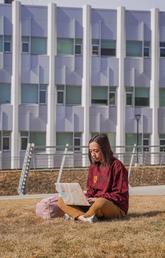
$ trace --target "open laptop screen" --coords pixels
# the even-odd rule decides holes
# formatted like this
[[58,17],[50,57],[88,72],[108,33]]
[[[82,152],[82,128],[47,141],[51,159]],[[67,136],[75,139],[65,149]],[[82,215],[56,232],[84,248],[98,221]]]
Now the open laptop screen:
[[80,205],[86,206],[90,206],[90,205],[84,193],[81,188],[80,184],[78,183],[55,183],[56,189],[59,194],[59,196],[63,199],[66,204],[71,205],[75,205],[82,206]]

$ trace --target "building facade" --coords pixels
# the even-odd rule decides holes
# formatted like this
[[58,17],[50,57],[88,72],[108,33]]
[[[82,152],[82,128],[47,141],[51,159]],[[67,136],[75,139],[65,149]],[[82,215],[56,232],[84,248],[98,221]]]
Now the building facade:
[[[26,147],[28,142],[34,142],[37,147],[49,146],[46,153],[51,156],[54,152],[54,146],[61,146],[67,143],[77,149],[81,146],[87,146],[89,138],[94,134],[100,132],[107,133],[116,153],[124,153],[128,150],[126,146],[143,145],[144,151],[150,151],[150,164],[160,163],[159,156],[153,154],[164,151],[165,141],[165,13],[156,8],[146,11],[131,11],[119,6],[116,10],[104,9],[95,9],[87,4],[81,8],[59,7],[54,3],[43,6],[27,5],[15,0],[10,4],[0,4],[0,168],[9,168],[13,169],[21,167]],[[50,159],[47,166],[54,166],[54,161]],[[86,149],[82,149],[85,155]]]

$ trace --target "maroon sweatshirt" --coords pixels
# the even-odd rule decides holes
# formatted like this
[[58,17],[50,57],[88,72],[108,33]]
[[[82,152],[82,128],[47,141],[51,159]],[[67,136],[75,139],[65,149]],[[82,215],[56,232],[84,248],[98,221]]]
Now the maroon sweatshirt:
[[89,168],[88,178],[87,183],[87,197],[102,197],[107,199],[108,200],[112,201],[126,213],[127,213],[128,209],[128,201],[129,197],[128,188],[128,173],[126,169],[122,163],[117,159],[115,159],[110,167],[106,166],[100,166],[96,164],[91,164]]

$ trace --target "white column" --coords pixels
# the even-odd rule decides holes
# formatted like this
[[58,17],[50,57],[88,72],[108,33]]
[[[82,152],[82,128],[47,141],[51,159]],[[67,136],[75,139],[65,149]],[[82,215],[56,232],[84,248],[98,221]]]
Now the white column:
[[159,162],[159,154],[155,155],[154,153],[158,153],[159,151],[159,142],[158,123],[158,119],[159,99],[159,49],[159,10],[157,9],[152,9],[151,12],[151,63],[151,72],[150,93],[150,107],[152,110],[152,125],[151,142],[151,146],[158,146],[156,147],[152,147],[151,150],[151,164],[158,164]]
[[20,2],[16,1],[12,1],[12,23],[13,27],[12,42],[12,67],[11,88],[11,102],[13,109],[12,125],[11,142],[11,169],[16,169],[20,167],[20,143],[19,122],[19,108],[21,92],[21,61],[21,32],[20,28],[21,24],[20,23]]
[[[116,47],[118,62],[119,67],[118,70],[119,77],[118,80],[119,82],[117,92],[117,116],[116,135],[116,146],[125,146],[125,97],[124,78],[124,68],[125,48],[126,48],[125,44],[125,8],[123,7],[118,7],[117,10],[117,49]],[[122,147],[120,147],[116,149],[117,154],[118,153],[122,153],[126,150]],[[118,157],[122,160],[123,160],[122,154]]]
[[53,154],[55,153],[55,149],[52,147],[56,145],[56,99],[55,78],[55,57],[57,53],[57,43],[56,22],[56,6],[53,2],[48,5],[48,48],[47,50],[49,58],[49,79],[47,95],[48,96],[47,101],[47,121],[46,142],[46,146],[47,146],[51,147],[47,149],[48,157],[48,167],[54,167],[54,158]]
[[[88,4],[83,7],[83,69],[82,88],[82,104],[84,111],[84,126],[83,131],[82,144],[83,146],[87,146],[90,138],[89,118],[90,114],[91,98],[91,8]],[[87,149],[83,148],[83,154],[86,155],[87,153]],[[84,166],[86,165],[86,162],[83,162]]]

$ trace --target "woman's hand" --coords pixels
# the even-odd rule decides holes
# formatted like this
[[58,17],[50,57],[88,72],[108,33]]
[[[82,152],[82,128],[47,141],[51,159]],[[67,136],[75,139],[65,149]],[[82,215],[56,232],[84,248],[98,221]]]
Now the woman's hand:
[[89,204],[90,203],[91,203],[95,202],[96,198],[90,197],[88,199]]

